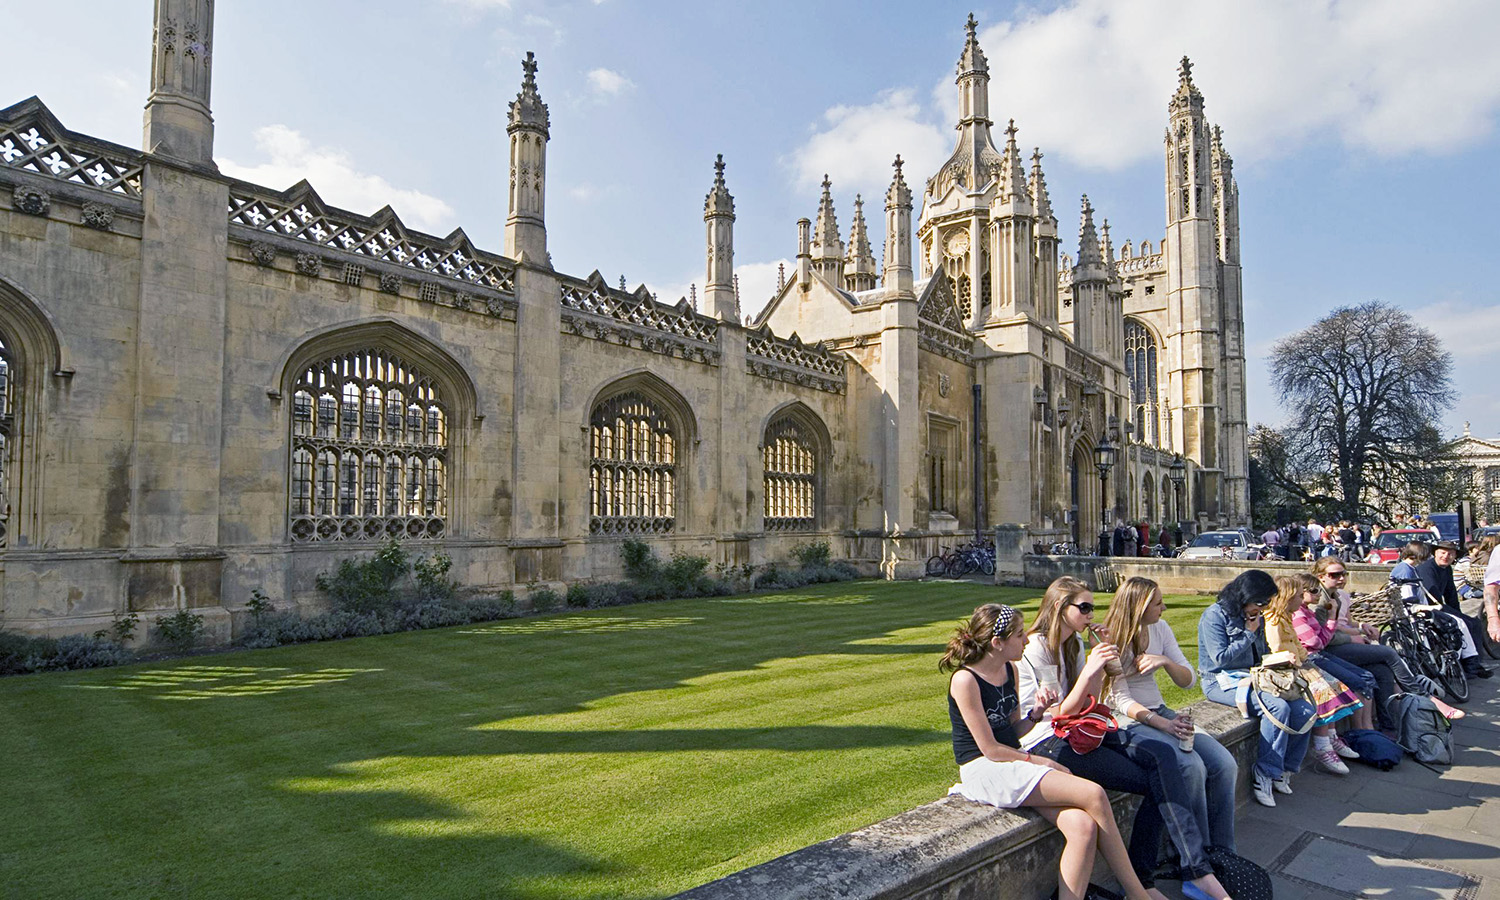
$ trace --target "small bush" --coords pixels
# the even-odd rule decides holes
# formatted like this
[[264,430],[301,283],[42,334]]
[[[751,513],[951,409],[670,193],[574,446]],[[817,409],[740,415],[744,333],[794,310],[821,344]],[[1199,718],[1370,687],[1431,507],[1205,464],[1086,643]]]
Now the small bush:
[[821,541],[799,545],[792,550],[792,556],[799,564],[804,569],[827,566],[831,559],[831,549],[829,543],[825,541]]
[[528,596],[535,612],[544,612],[556,610],[564,603],[563,599],[556,592],[546,588],[542,588],[532,591]]
[[626,576],[634,581],[652,581],[660,575],[660,564],[649,545],[641,540],[625,540],[620,548]]
[[452,567],[452,559],[440,549],[430,556],[424,556],[417,559],[412,568],[417,587],[418,594],[425,599],[440,599],[447,600],[453,598],[459,585],[447,577]]
[[155,621],[158,636],[162,642],[179,651],[185,651],[191,649],[201,635],[204,627],[203,617],[188,610],[181,610],[173,615],[157,617]]
[[662,577],[673,596],[695,596],[706,593],[704,582],[710,581],[703,575],[709,565],[709,560],[705,557],[686,554],[674,554],[668,564],[662,568]]
[[136,612],[130,611],[122,614],[117,611],[114,615],[112,624],[109,628],[96,631],[93,635],[94,639],[100,641],[112,641],[117,644],[123,645],[131,640],[139,623],[139,616]]
[[58,638],[35,637],[0,631],[0,675],[24,674],[33,672],[73,670],[118,665],[130,661],[134,656],[118,643],[98,636],[82,635],[71,635]]
[[329,596],[336,609],[357,613],[377,612],[393,607],[395,583],[410,570],[408,556],[397,540],[392,539],[371,559],[359,562],[342,560],[333,575],[321,574],[316,579],[317,588]]

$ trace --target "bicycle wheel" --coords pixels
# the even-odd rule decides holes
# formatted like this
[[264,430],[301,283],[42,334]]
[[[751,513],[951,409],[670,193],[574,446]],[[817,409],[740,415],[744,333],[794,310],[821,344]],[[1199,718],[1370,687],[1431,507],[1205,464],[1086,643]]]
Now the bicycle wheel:
[[1393,649],[1402,659],[1413,673],[1428,675],[1421,655],[1417,650],[1417,645],[1408,627],[1402,624],[1394,623],[1387,626],[1381,635],[1380,642]]
[[1451,700],[1459,703],[1466,702],[1469,698],[1469,690],[1467,678],[1456,650],[1437,650],[1438,657],[1435,661],[1438,671],[1435,677],[1444,688]]
[[980,556],[979,563],[979,569],[981,573],[987,576],[993,576],[995,573],[995,563],[993,554],[989,553],[985,553]]
[[956,554],[953,559],[949,562],[946,571],[947,577],[956,579],[961,578],[969,573],[972,569],[972,564],[967,555],[961,554]]
[[932,577],[944,574],[947,562],[942,554],[937,554],[928,558],[925,569],[927,576]]

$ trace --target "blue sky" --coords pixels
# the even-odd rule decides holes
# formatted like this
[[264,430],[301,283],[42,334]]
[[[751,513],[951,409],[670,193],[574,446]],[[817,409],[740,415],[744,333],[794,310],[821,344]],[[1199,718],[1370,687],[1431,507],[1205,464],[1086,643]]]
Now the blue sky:
[[[1381,299],[1409,310],[1441,336],[1454,355],[1459,398],[1445,429],[1500,436],[1500,394],[1489,336],[1500,332],[1495,205],[1500,196],[1500,57],[1488,43],[1500,30],[1500,3],[1468,2],[1262,0],[1240,3],[1097,0],[1033,4],[644,2],[640,0],[218,0],[214,49],[215,158],[228,173],[281,189],[306,176],[329,202],[369,214],[389,202],[410,226],[444,235],[459,225],[481,246],[499,251],[506,208],[506,105],[517,91],[524,52],[537,53],[541,93],[551,109],[547,207],[550,249],[560,270],[643,283],[672,301],[703,279],[703,205],[716,153],[724,153],[737,209],[736,260],[748,312],[774,287],[776,263],[795,254],[795,220],[815,215],[820,177],[828,172],[845,234],[856,191],[867,199],[876,254],[884,237],[881,199],[895,153],[909,160],[908,181],[918,186],[949,151],[956,103],[952,75],[971,8],[992,69],[992,118],[1015,118],[1024,147],[1039,146],[1067,250],[1075,252],[1079,196],[1086,192],[1119,240],[1159,242],[1163,231],[1161,136],[1179,57],[1191,55],[1210,120],[1223,126],[1240,185],[1251,421],[1275,422],[1282,416],[1261,362],[1274,341],[1340,305]],[[38,94],[71,129],[137,147],[150,58],[151,0],[72,0],[65,14],[22,3],[7,11],[9,63],[0,74],[0,106]]]

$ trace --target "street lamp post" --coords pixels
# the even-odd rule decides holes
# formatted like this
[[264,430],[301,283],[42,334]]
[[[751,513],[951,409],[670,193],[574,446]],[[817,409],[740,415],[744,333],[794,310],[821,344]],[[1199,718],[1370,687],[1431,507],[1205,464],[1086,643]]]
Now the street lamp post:
[[1169,478],[1174,486],[1175,520],[1180,524],[1182,518],[1182,488],[1185,478],[1185,463],[1179,454],[1169,466]]
[[1110,441],[1106,431],[1093,451],[1096,465],[1101,481],[1101,531],[1099,537],[1099,556],[1110,556],[1110,545],[1111,537],[1108,520],[1107,487],[1107,479],[1109,471],[1115,463],[1116,449]]

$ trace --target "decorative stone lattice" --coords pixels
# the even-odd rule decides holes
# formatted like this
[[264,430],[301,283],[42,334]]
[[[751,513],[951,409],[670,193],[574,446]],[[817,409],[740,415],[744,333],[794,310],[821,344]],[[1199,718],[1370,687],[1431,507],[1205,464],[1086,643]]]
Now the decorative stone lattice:
[[81,222],[86,226],[100,230],[108,231],[112,226],[115,213],[114,209],[106,204],[92,203],[85,203],[81,209]]
[[560,288],[562,330],[567,333],[712,365],[718,364],[720,354],[717,345],[717,321],[695,312],[685,298],[675,307],[657,302],[642,287],[632,294],[611,289],[596,272],[587,282],[563,282]]
[[50,209],[50,196],[47,192],[28,187],[15,187],[13,196],[15,208],[19,211],[31,215],[46,216]]
[[832,393],[843,393],[847,385],[843,356],[831,352],[822,342],[808,347],[795,333],[787,339],[776,337],[764,324],[759,330],[750,332],[747,339],[747,368],[751,374],[772,380],[777,380]]
[[17,121],[0,122],[0,165],[140,199],[143,158],[125,149],[67,133],[44,106],[23,104]]
[[933,275],[934,281],[926,292],[918,311],[918,339],[920,348],[960,362],[971,363],[973,340],[966,332],[955,297],[952,283],[946,275],[940,272]]
[[514,293],[514,263],[504,258],[478,251],[460,229],[444,240],[408,230],[388,206],[370,219],[325,205],[305,182],[282,195],[238,181],[231,185],[228,214],[230,223],[340,251],[388,262],[504,293]]

